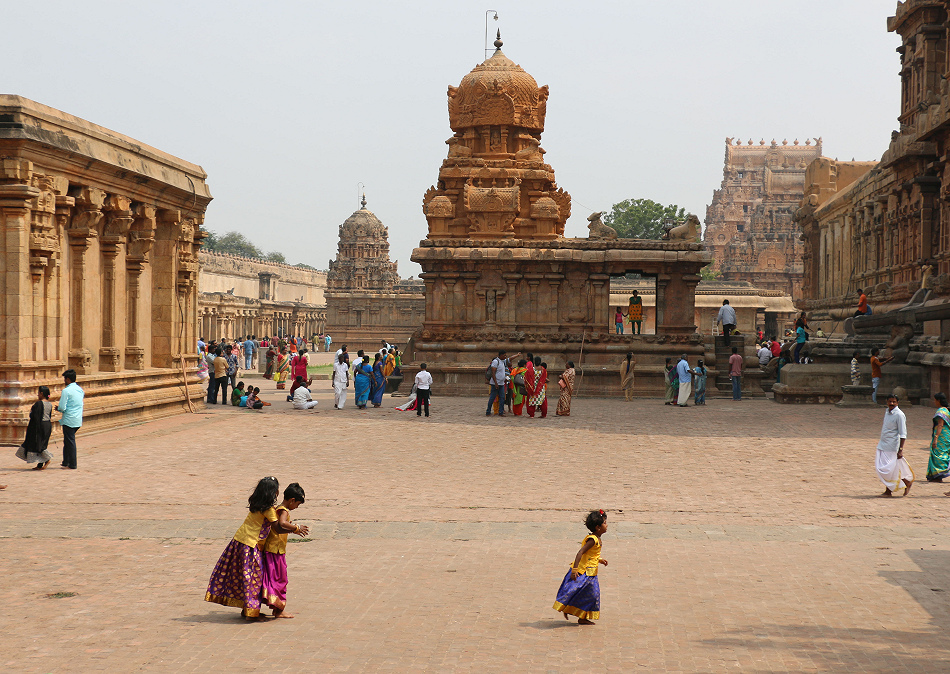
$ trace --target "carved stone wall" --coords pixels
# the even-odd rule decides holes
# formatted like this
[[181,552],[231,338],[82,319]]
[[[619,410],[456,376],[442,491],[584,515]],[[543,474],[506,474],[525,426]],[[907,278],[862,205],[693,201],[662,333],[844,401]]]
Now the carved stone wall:
[[199,335],[208,339],[235,338],[242,335],[301,335],[309,338],[324,331],[326,323],[326,272],[203,250],[199,256],[200,271],[199,284]]
[[347,344],[349,352],[355,352],[359,349],[378,349],[382,340],[402,346],[406,345],[414,331],[422,324],[424,312],[423,284],[417,280],[400,280],[396,264],[389,257],[388,228],[367,208],[364,195],[361,208],[348,217],[339,228],[339,241],[336,259],[330,261],[327,279],[327,331],[331,336],[335,345]]
[[0,250],[5,268],[0,280],[5,330],[0,339],[0,384],[5,392],[0,404],[0,443],[21,443],[37,385],[50,385],[55,400],[63,386],[62,370],[74,368],[86,393],[84,429],[109,426],[183,411],[186,398],[182,372],[184,362],[190,397],[200,404],[201,392],[195,372],[194,342],[196,338],[198,253],[203,235],[199,227],[211,197],[201,168],[109,130],[19,96],[0,95]]
[[932,298],[950,298],[950,169],[945,150],[950,140],[950,97],[946,77],[950,72],[948,48],[948,2],[941,0],[916,0],[898,4],[896,14],[888,19],[888,30],[900,34],[901,111],[898,131],[892,132],[889,146],[880,162],[840,162],[823,157],[809,167],[806,192],[797,215],[804,241],[805,291],[802,308],[841,319],[854,312],[857,288],[864,288],[876,313],[903,306],[920,286],[924,269],[932,266]]
[[806,140],[804,144],[772,141],[767,145],[763,139],[756,145],[750,139],[747,145],[727,137],[722,185],[714,193],[712,203],[708,206],[705,220],[704,241],[714,256],[714,268],[721,272],[723,281],[746,281],[760,288],[781,291],[796,299],[801,297],[803,247],[800,238],[800,231],[794,221],[794,213],[804,193],[806,165],[821,154],[822,139]]

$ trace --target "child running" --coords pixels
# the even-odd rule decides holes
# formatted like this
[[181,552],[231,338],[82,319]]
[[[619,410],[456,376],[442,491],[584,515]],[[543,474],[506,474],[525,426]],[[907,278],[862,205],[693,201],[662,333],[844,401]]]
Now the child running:
[[248,501],[249,514],[220,557],[211,576],[205,600],[223,605],[242,608],[241,616],[250,621],[259,620],[262,590],[262,556],[258,547],[267,537],[278,518],[274,506],[279,495],[279,483],[275,477],[266,477],[260,480]]
[[607,560],[601,558],[601,537],[607,530],[606,515],[603,510],[589,512],[585,524],[591,534],[585,537],[572,565],[560,586],[553,608],[564,614],[565,619],[569,621],[569,614],[579,617],[578,624],[593,625],[593,621],[600,618],[600,590],[597,576],[599,563],[607,566]]
[[308,527],[293,524],[290,519],[289,512],[294,510],[305,502],[304,489],[297,483],[292,483],[284,490],[284,500],[276,509],[278,520],[277,525],[273,526],[264,544],[262,556],[263,568],[262,595],[263,601],[273,609],[273,618],[293,618],[294,616],[286,612],[286,592],[288,580],[287,574],[286,551],[288,532],[304,537],[310,532]]

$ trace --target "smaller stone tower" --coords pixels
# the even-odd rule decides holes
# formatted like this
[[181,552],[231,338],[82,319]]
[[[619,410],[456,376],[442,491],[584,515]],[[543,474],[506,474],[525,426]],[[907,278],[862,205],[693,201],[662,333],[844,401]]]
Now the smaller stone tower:
[[352,214],[339,228],[339,238],[337,258],[329,262],[329,272],[327,278],[327,290],[366,290],[391,291],[399,280],[397,269],[398,263],[389,260],[388,228],[379,220],[375,214],[366,208],[366,199],[364,194],[361,203],[361,208]]

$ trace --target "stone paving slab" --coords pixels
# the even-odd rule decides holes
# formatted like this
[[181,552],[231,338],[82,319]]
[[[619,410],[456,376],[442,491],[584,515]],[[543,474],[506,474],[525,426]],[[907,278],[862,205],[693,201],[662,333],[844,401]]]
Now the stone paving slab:
[[[275,405],[262,414],[222,407],[79,438],[79,471],[30,471],[7,451],[0,465],[0,563],[7,574],[0,590],[4,666],[17,672],[229,671],[250,666],[290,672],[438,671],[949,672],[950,548],[945,538],[948,487],[920,482],[909,498],[881,499],[872,461],[883,410],[842,410],[821,406],[782,406],[766,401],[710,401],[708,407],[682,410],[651,401],[577,400],[569,419],[485,418],[482,399],[435,399],[429,421],[390,409],[332,411],[328,391],[319,391],[320,412],[291,411],[273,390],[266,394]],[[246,512],[246,496],[258,478],[270,474],[305,485],[309,501],[294,514],[313,528],[311,540],[290,545],[290,605],[297,619],[245,625],[234,610],[201,601],[212,566]],[[595,506],[611,511],[604,550],[602,619],[593,629],[568,624],[549,606],[583,534],[582,514]],[[932,410],[909,408],[908,458],[922,479]]]

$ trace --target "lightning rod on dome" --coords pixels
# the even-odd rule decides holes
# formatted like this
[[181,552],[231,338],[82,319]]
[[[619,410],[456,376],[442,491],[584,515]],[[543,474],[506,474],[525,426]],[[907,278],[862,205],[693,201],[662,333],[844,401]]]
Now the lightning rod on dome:
[[483,56],[486,60],[488,57],[488,53],[489,49],[488,44],[488,20],[489,14],[493,14],[493,20],[497,22],[499,17],[498,16],[497,10],[488,9],[485,13],[485,24],[484,47],[484,51]]
[[366,205],[365,188],[365,184],[359,181],[358,186],[358,200],[360,200],[361,208],[365,209]]

